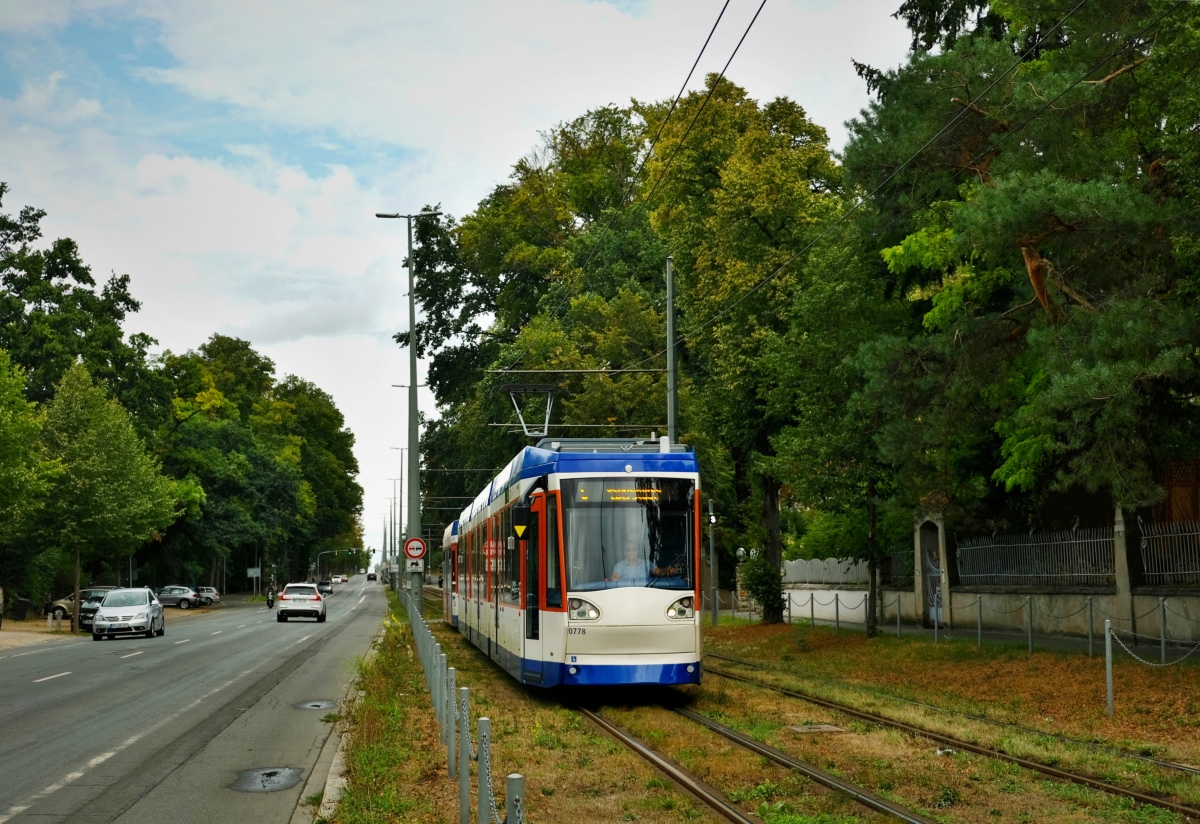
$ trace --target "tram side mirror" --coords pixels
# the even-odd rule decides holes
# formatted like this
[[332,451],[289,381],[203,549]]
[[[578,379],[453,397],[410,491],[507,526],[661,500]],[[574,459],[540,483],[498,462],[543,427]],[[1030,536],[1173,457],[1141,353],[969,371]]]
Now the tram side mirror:
[[530,505],[526,502],[519,502],[513,506],[512,513],[512,520],[514,536],[518,539],[524,539],[526,531],[530,521]]

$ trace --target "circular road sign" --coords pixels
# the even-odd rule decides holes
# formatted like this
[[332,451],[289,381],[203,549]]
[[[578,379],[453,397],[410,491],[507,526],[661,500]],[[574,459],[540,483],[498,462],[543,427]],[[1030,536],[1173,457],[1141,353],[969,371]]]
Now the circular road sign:
[[424,557],[426,553],[426,545],[423,539],[419,537],[414,537],[405,541],[404,546],[404,552],[407,557],[414,560],[420,559]]

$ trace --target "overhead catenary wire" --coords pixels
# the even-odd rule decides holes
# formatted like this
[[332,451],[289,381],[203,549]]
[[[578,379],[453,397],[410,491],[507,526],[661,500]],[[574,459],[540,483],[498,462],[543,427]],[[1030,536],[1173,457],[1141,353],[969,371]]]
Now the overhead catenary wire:
[[[595,241],[589,254],[580,267],[580,272],[585,272],[599,250],[602,242],[624,205],[628,195],[630,183],[639,176],[647,160],[652,154],[686,89],[696,68],[729,4],[729,0],[726,1],[704,44],[680,90],[672,102],[664,119],[634,173],[622,191],[621,203],[612,213],[608,221]],[[713,86],[701,107],[686,130],[684,140],[691,130],[719,82],[724,75],[765,5],[766,0],[762,1],[753,18],[742,35],[722,70],[717,82]],[[552,316],[560,314],[573,295],[567,294],[551,311]],[[535,338],[509,365],[509,370],[522,360],[532,347]],[[669,170],[670,162],[657,180],[651,192],[660,184]],[[639,201],[637,209],[642,210],[646,197]]]

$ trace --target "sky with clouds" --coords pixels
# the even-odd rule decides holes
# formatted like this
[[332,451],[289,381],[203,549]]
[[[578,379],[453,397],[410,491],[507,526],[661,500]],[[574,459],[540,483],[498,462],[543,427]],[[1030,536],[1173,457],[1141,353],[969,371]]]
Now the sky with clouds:
[[[391,385],[408,382],[408,357],[390,338],[408,327],[404,221],[375,220],[374,212],[414,212],[431,203],[459,217],[471,211],[537,143],[539,133],[601,105],[671,98],[678,91],[725,2],[719,0],[244,0],[0,0],[0,179],[11,186],[2,211],[12,214],[27,204],[46,210],[45,236],[74,238],[98,279],[127,273],[143,309],[126,324],[178,352],[195,349],[216,332],[246,339],[284,374],[297,374],[331,394],[356,437],[367,541],[378,548],[406,433],[405,396]],[[844,123],[868,102],[850,59],[889,69],[902,62],[910,38],[893,14],[900,0],[767,0],[726,75],[760,101],[786,94],[829,131],[835,149],[845,141]],[[731,0],[688,87],[701,88],[706,73],[721,71],[763,0]],[[422,396],[422,412],[432,413],[432,398]]]

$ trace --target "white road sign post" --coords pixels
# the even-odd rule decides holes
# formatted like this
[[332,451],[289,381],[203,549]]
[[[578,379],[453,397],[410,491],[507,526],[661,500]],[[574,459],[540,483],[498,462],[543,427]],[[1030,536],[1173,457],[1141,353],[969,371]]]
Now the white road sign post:
[[410,575],[410,601],[411,607],[418,616],[422,614],[424,560],[427,549],[425,541],[419,537],[410,537],[404,543],[403,549],[406,561],[406,568]]

